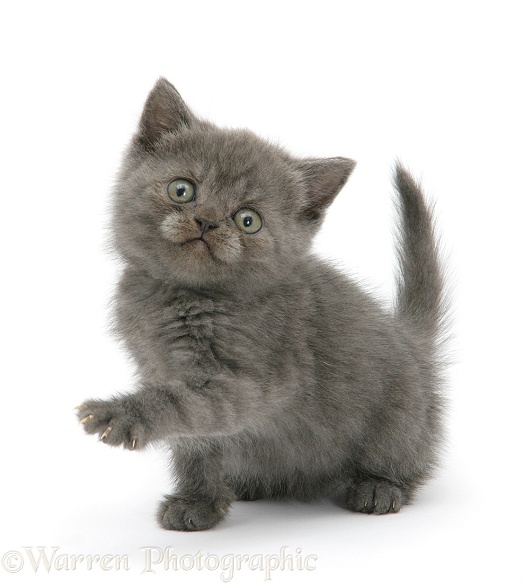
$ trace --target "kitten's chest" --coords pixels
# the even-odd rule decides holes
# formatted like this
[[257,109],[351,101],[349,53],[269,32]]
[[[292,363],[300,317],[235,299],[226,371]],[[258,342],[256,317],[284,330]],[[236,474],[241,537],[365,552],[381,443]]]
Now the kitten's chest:
[[200,368],[219,369],[221,362],[219,352],[219,348],[223,346],[223,339],[233,334],[231,309],[223,303],[200,297],[196,297],[185,293],[180,293],[167,300],[158,308],[155,318],[145,324],[150,341],[158,344],[165,349],[170,360],[176,367],[182,364]]
[[155,290],[148,294],[142,289],[121,297],[118,310],[120,330],[139,367],[141,374],[149,378],[162,379],[179,379],[197,384],[202,383],[227,368],[235,368],[235,361],[231,357],[231,349],[240,343],[240,337],[235,317],[236,311],[233,303],[222,300],[218,300],[184,291],[174,291],[158,286]]

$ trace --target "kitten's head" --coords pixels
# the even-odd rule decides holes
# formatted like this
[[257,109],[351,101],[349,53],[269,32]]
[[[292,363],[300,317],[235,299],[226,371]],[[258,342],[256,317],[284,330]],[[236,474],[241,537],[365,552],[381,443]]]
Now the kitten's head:
[[277,282],[307,253],[326,209],[341,189],[355,165],[353,161],[343,158],[317,159],[295,159],[282,149],[260,139],[249,131],[221,129],[196,117],[188,108],[174,87],[164,79],[160,79],[148,97],[137,132],[126,154],[115,192],[113,231],[116,250],[125,261],[159,279],[173,281],[185,286],[202,288]]

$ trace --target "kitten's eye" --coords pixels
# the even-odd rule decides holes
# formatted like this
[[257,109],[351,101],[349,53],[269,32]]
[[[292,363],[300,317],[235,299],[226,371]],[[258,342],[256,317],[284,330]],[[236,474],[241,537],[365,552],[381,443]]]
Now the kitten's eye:
[[195,193],[196,189],[194,184],[184,179],[176,179],[167,184],[167,193],[169,197],[173,202],[180,203],[186,203],[192,201],[195,197]]
[[255,211],[251,209],[247,208],[242,208],[233,215],[233,219],[237,227],[243,232],[249,234],[254,234],[258,232],[262,227],[262,219],[259,214]]

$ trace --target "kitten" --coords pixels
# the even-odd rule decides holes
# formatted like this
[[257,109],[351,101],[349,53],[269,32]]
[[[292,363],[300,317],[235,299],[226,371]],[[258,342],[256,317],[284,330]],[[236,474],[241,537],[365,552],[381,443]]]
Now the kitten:
[[430,214],[417,184],[400,165],[395,169],[401,222],[399,294],[393,314],[387,313],[356,284],[309,252],[326,210],[345,183],[356,163],[346,158],[297,159],[245,130],[224,130],[194,116],[171,83],[161,78],[148,97],[137,131],[125,155],[114,195],[113,222],[114,247],[126,266],[116,292],[115,328],[137,364],[140,381],[136,391],[107,400],[90,400],[78,407],[78,416],[87,434],[98,434],[103,442],[133,450],[161,440],[170,446],[177,491],[163,500],[156,515],[161,526],[173,530],[201,530],[213,527],[225,517],[233,501],[263,498],[316,498],[344,490],[344,506],[358,512],[380,514],[399,511],[434,468],[441,436],[442,404],[437,346],[444,314],[442,277]]

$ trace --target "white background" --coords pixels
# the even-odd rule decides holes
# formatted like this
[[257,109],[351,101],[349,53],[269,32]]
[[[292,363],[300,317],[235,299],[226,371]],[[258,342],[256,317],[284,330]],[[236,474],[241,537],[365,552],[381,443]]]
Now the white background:
[[[524,37],[519,2],[448,1],[432,2],[285,2],[149,2],[5,2],[1,18],[1,278],[2,342],[0,555],[28,547],[59,547],[58,554],[119,554],[130,556],[130,571],[50,571],[49,579],[126,580],[144,570],[144,547],[173,547],[174,554],[276,554],[285,546],[318,556],[314,571],[276,571],[273,583],[511,584],[524,583],[521,555],[524,506],[522,494],[522,251],[524,98],[523,81]],[[448,451],[438,477],[422,490],[415,504],[390,517],[355,515],[331,505],[259,502],[235,504],[228,520],[213,531],[189,534],[162,531],[153,520],[158,499],[170,489],[165,454],[155,449],[142,454],[110,449],[82,433],[71,409],[87,397],[102,397],[132,387],[132,366],[107,332],[108,302],[118,269],[104,250],[109,196],[121,153],[135,128],[146,95],[160,74],[172,80],[194,111],[224,126],[247,127],[303,156],[352,156],[359,165],[328,216],[316,249],[368,283],[381,298],[390,298],[394,271],[391,169],[397,156],[407,164],[435,202],[453,288],[454,334],[448,389],[450,399]],[[160,565],[152,578],[188,583],[220,583],[220,571],[165,571]],[[0,567],[0,581],[26,582],[36,578],[26,555],[24,568],[12,576]],[[263,583],[264,574],[244,568],[234,576],[232,583]]]

